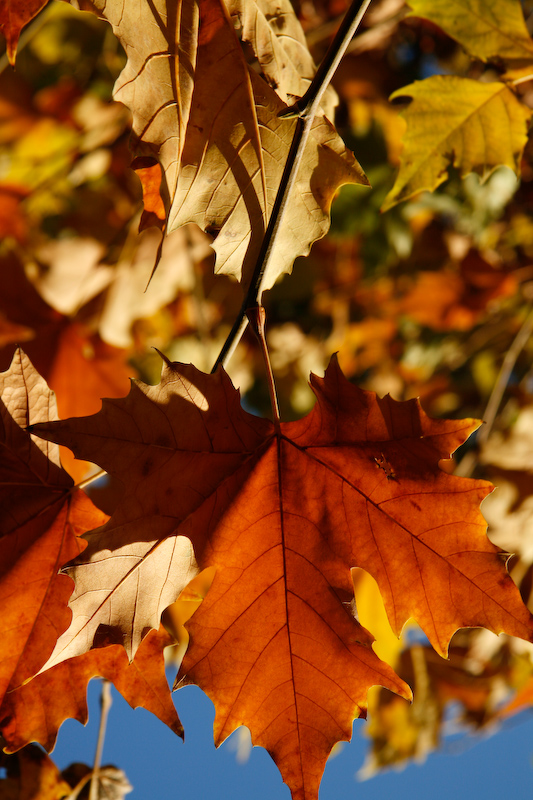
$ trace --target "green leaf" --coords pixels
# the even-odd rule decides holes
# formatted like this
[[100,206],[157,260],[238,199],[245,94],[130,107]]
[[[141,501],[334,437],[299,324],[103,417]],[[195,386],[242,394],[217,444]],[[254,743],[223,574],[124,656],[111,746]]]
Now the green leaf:
[[470,55],[484,61],[499,59],[510,61],[533,58],[533,42],[526,27],[520,0],[408,0],[408,4],[414,11],[408,16],[420,16],[433,22],[443,29],[448,35],[458,41]]
[[409,95],[414,100],[402,114],[407,124],[399,174],[382,207],[383,211],[423,190],[432,191],[447,179],[449,166],[455,167],[463,177],[474,171],[485,180],[497,166],[506,165],[519,174],[521,154],[527,140],[527,126],[533,112],[520,102],[511,90],[503,82],[485,83],[453,76],[435,76],[396,91],[390,99]]

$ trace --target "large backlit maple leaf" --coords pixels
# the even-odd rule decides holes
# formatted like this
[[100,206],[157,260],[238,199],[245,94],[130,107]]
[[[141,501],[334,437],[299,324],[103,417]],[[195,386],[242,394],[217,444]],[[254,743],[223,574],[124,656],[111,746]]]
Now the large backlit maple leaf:
[[370,635],[353,617],[351,567],[362,567],[376,578],[393,629],[398,633],[408,617],[416,618],[439,653],[446,654],[450,637],[460,627],[481,626],[530,639],[533,633],[532,620],[507,572],[500,551],[488,541],[479,502],[491,490],[488,483],[453,477],[438,467],[478,424],[474,421],[429,420],[415,400],[401,403],[360,390],[346,381],[334,359],[323,378],[311,377],[317,403],[310,414],[298,422],[282,424],[281,429],[244,411],[225,372],[207,376],[191,366],[166,363],[160,385],[152,387],[136,382],[124,400],[107,400],[96,416],[33,427],[40,434],[71,447],[78,456],[96,462],[124,482],[124,496],[110,522],[86,537],[89,544],[72,569],[77,587],[70,603],[74,616],[71,628],[60,638],[48,666],[89,649],[100,630],[118,629],[131,658],[147,630],[158,626],[161,613],[200,567],[217,568],[210,591],[188,625],[192,639],[178,678],[199,684],[216,703],[215,738],[218,744],[240,724],[249,726],[254,742],[268,748],[296,799],[315,799],[325,762],[333,743],[350,737],[353,718],[365,714],[367,688],[378,683],[409,697],[408,687],[372,652]]

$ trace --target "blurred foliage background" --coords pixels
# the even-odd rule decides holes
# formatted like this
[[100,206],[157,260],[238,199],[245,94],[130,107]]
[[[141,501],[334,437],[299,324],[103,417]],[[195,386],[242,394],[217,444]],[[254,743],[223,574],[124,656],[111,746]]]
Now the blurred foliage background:
[[[321,373],[335,351],[346,376],[362,387],[400,400],[418,396],[430,416],[485,418],[486,424],[446,469],[495,481],[499,488],[483,505],[493,541],[513,555],[509,569],[533,611],[533,338],[533,145],[526,146],[520,182],[508,168],[496,169],[484,184],[475,174],[463,180],[453,174],[435,193],[424,193],[382,214],[379,210],[396,174],[405,125],[388,95],[412,81],[437,74],[490,78],[500,67],[471,60],[454,41],[429,21],[408,17],[403,0],[376,0],[333,81],[340,98],[336,126],[368,175],[372,188],[345,186],[333,206],[331,232],[266,295],[269,343],[284,421],[301,417],[314,401],[307,382],[310,370]],[[125,396],[131,375],[156,384],[162,363],[155,347],[173,360],[189,362],[209,372],[242,301],[239,285],[213,273],[214,258],[207,235],[190,225],[167,237],[158,269],[149,283],[160,240],[155,228],[137,234],[142,207],[140,183],[130,167],[128,111],[111,100],[113,84],[124,64],[124,55],[108,25],[63,3],[51,3],[24,29],[14,70],[3,55],[0,65],[0,370],[8,369],[15,343],[20,344],[56,393],[61,417],[96,413],[102,397]],[[411,758],[423,758],[451,730],[496,726],[533,702],[532,646],[483,631],[458,632],[448,662],[438,657],[412,625],[398,644],[379,609],[380,598],[370,578],[357,574],[360,619],[380,640],[378,651],[415,690],[413,706],[384,690],[375,689],[370,704],[366,775]],[[228,369],[249,411],[269,415],[269,400],[260,354],[252,335],[246,334]],[[344,0],[306,0],[295,4],[316,62],[320,61],[346,7]],[[93,491],[93,500],[110,514],[116,490],[109,485]],[[77,462],[65,451],[64,464],[78,481],[90,475],[91,465]],[[523,102],[533,106],[533,89],[528,82],[520,86]],[[533,30],[533,2],[523,2],[526,24]]]

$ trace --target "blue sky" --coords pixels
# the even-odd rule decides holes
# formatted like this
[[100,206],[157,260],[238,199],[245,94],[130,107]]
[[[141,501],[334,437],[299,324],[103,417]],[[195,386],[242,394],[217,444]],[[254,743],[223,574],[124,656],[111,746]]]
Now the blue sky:
[[[141,709],[133,711],[114,689],[102,763],[111,763],[123,769],[135,790],[126,797],[135,800],[236,800],[241,798],[257,800],[290,800],[290,794],[268,754],[259,748],[253,748],[249,761],[238,764],[232,737],[217,751],[212,740],[213,706],[201,691],[193,687],[185,687],[174,694],[175,702],[186,731],[185,744],[151,714]],[[445,751],[431,755],[423,765],[410,765],[401,772],[389,772],[364,782],[356,780],[356,772],[363,764],[367,743],[363,736],[365,721],[356,721],[353,741],[328,763],[321,787],[320,800],[335,800],[353,798],[360,800],[415,800],[421,798],[432,800],[506,800],[507,794],[518,800],[533,797],[533,710],[510,720],[498,734],[488,737],[461,736],[445,741]],[[73,761],[92,762],[99,720],[99,683],[93,680],[89,687],[89,724],[84,729],[77,721],[68,720],[61,729],[53,759],[61,769]]]

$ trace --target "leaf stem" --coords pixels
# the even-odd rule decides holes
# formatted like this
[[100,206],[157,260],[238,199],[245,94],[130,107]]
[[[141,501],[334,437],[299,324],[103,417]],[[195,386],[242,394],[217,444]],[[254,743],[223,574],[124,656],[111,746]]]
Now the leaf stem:
[[372,0],[353,0],[339,28],[304,97],[280,114],[282,118],[297,118],[292,141],[274,204],[249,287],[236,320],[211,371],[215,372],[219,365],[225,366],[230,359],[248,324],[247,310],[260,304],[264,281],[264,276],[268,268],[290,195],[295,183],[300,163],[316,113],[323,95],[327,88],[371,1]]
[[267,346],[265,332],[265,327],[266,313],[263,306],[257,305],[247,310],[247,318],[260,344],[266,371],[274,425],[278,434],[280,431],[280,414],[279,405],[275,383]]
[[111,687],[111,682],[105,679],[102,682],[102,689],[100,703],[101,713],[97,744],[89,792],[89,800],[99,800],[100,793],[99,790],[99,776],[108,715],[112,704]]
[[76,484],[71,488],[76,489],[83,489],[87,486],[103,477],[107,475],[107,472],[104,470],[98,470],[98,471],[87,477]]

